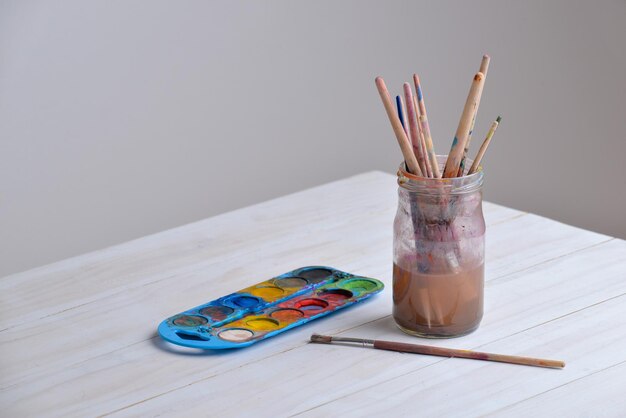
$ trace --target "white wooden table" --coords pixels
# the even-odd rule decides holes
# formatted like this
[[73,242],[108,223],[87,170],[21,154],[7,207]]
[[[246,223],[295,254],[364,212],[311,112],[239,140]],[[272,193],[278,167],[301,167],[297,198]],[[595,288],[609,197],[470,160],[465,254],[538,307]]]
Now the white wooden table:
[[[472,334],[458,339],[431,341],[407,336],[397,330],[391,318],[391,254],[392,222],[396,207],[396,177],[378,172],[370,172],[19,274],[0,279],[0,415],[4,417],[37,416],[361,416],[478,416],[626,416],[626,242],[493,204],[484,203],[487,225],[486,311],[482,326]],[[155,333],[158,323],[168,316],[297,267],[314,264],[328,265],[383,280],[387,286],[382,294],[360,305],[244,349],[218,353],[181,349],[163,342]],[[420,343],[566,360],[566,369],[554,370],[460,359],[449,359],[350,347],[306,343],[313,332]]]

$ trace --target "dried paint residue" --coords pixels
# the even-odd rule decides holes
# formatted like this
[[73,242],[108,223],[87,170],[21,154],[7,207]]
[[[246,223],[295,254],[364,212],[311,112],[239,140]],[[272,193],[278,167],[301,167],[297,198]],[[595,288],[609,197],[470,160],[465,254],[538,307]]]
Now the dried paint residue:
[[172,320],[174,325],[185,327],[194,327],[204,325],[209,321],[207,319],[201,316],[193,315],[181,315]]
[[232,342],[243,342],[249,340],[254,334],[252,331],[244,329],[228,329],[219,333],[218,335],[221,339]]
[[342,303],[353,296],[353,294],[351,291],[343,289],[329,289],[321,292],[319,295],[322,299],[327,301],[332,304],[336,305]]
[[329,306],[328,302],[324,300],[316,298],[305,298],[295,302],[294,307],[302,311],[307,316],[315,315],[324,310]]
[[287,277],[283,278],[278,278],[274,280],[274,283],[282,288],[293,288],[295,287],[300,288],[308,285],[308,281],[306,279],[298,277]]
[[256,306],[260,304],[261,302],[258,298],[249,296],[238,296],[232,299],[232,303],[240,307],[247,308]]
[[288,308],[279,309],[271,313],[270,316],[275,319],[282,322],[292,322],[298,320],[304,316],[304,313],[300,310]]
[[253,330],[264,331],[275,329],[280,326],[278,321],[274,319],[268,318],[259,317],[255,318],[246,320],[246,326]]
[[301,271],[298,276],[306,279],[313,283],[317,283],[327,278],[332,275],[332,271],[328,269],[319,268],[317,269],[310,269]]
[[359,293],[371,291],[377,287],[377,283],[370,280],[362,279],[352,279],[354,280],[349,280],[342,283],[341,287],[349,290],[353,292],[359,292]]
[[204,308],[200,310],[200,313],[205,316],[210,317],[214,321],[221,321],[227,318],[230,314],[234,312],[234,309],[226,306],[213,305]]
[[263,287],[251,288],[249,289],[249,293],[262,298],[266,301],[271,301],[281,297],[285,293],[284,290],[279,287],[275,286],[261,286]]

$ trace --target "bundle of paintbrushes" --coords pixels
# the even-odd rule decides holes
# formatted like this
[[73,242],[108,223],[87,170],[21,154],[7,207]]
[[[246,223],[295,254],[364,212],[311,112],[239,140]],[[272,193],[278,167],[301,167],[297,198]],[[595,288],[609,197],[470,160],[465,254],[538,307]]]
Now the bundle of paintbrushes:
[[468,96],[448,155],[442,170],[437,159],[429,126],[423,93],[418,75],[414,73],[413,78],[415,93],[409,83],[403,83],[403,91],[404,99],[400,96],[396,96],[396,107],[395,110],[389,93],[382,77],[377,77],[375,82],[405,161],[407,171],[419,177],[432,178],[448,178],[459,177],[476,173],[479,169],[482,158],[500,121],[500,116],[493,123],[471,167],[467,170],[467,155],[488,69],[490,58],[486,54],[482,60],[479,72],[474,75]]
[[[465,224],[457,225],[454,220],[475,205],[473,199],[480,205],[479,196],[471,196],[457,192],[471,186],[472,182],[482,184],[482,177],[477,181],[480,163],[500,121],[500,116],[493,123],[476,157],[471,164],[467,156],[490,59],[486,54],[482,60],[479,71],[474,76],[448,156],[436,156],[422,88],[418,74],[413,75],[414,92],[410,83],[404,83],[402,95],[397,95],[395,108],[382,76],[376,78],[376,85],[404,158],[404,163],[399,172],[399,183],[412,192],[411,196],[405,200],[407,204],[406,212],[410,213],[413,229],[418,269],[423,272],[431,272],[442,259],[446,271],[457,271],[463,251],[457,247],[469,241],[460,239],[459,235],[466,234]],[[449,246],[435,245],[439,243],[457,243]],[[401,198],[400,207],[404,204]]]

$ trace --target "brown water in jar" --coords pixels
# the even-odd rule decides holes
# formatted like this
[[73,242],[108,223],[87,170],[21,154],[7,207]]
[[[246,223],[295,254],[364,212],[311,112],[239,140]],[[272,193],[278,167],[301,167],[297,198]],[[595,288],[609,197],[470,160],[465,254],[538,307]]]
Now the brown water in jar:
[[482,318],[483,310],[484,265],[471,269],[452,274],[427,274],[407,271],[394,264],[393,269],[393,317],[402,330],[411,334],[433,338],[442,337],[460,336],[474,331],[478,326]]

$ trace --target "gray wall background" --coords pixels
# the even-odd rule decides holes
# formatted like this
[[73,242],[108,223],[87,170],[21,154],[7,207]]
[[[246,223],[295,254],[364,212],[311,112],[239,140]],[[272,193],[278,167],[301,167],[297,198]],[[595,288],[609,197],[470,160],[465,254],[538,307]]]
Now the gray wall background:
[[421,74],[436,149],[443,154],[449,148],[472,77],[484,52],[493,56],[476,128],[473,154],[493,119],[501,113],[504,120],[486,158],[486,199],[626,239],[625,155],[626,85],[626,2],[622,0],[593,1],[443,1],[439,2],[287,1],[254,2],[174,1],[4,1],[0,3],[0,275],[24,270],[368,170],[395,171],[401,156],[374,86],[374,76],[383,75],[395,94],[414,71]]

